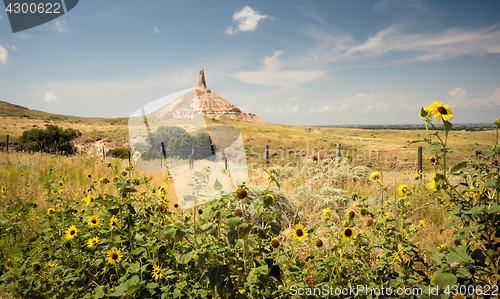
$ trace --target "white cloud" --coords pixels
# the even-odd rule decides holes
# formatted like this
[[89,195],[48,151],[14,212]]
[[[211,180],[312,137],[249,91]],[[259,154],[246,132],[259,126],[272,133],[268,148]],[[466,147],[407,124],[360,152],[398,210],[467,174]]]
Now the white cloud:
[[441,60],[463,56],[481,56],[491,53],[500,54],[500,31],[498,25],[477,29],[469,29],[451,28],[440,32],[428,33],[413,33],[407,34],[403,32],[406,26],[400,24],[391,26],[369,37],[364,43],[354,44],[352,36],[343,32],[329,33],[320,29],[314,28],[303,31],[317,40],[317,44],[309,54],[309,60],[314,60],[319,62],[363,59],[373,57],[380,57],[386,54],[397,52],[408,53],[409,58],[391,61],[393,63],[400,64],[415,61],[424,61]]
[[449,102],[443,104],[449,104],[451,109],[458,108],[474,108],[478,109],[499,108],[500,106],[500,88],[496,88],[493,94],[489,96],[485,99],[479,97],[472,100],[467,100],[467,92],[460,87],[459,87],[452,91],[449,92],[450,98]]
[[419,10],[423,12],[428,12],[430,11],[425,5],[423,0],[383,0],[376,2],[373,6],[373,10],[376,11],[380,11],[385,9],[389,7],[397,7],[406,8],[408,7],[413,8]]
[[263,15],[257,11],[246,5],[242,10],[238,11],[233,14],[233,23],[237,23],[236,30],[231,26],[226,29],[225,34],[233,34],[239,32],[253,31],[257,29],[258,24],[265,19],[273,19],[273,16]]
[[47,92],[45,95],[44,101],[47,102],[59,102],[58,98],[57,100],[57,95],[55,93],[51,92]]
[[3,63],[3,65],[6,65],[8,61],[8,53],[6,49],[1,45],[0,46],[0,67]]
[[67,31],[66,28],[66,20],[63,20],[62,22],[59,20],[55,20],[55,23],[56,31],[61,33],[65,33]]
[[15,51],[18,51],[17,47],[13,45],[12,47],[11,45],[11,49]]
[[264,113],[269,114],[271,114],[272,113],[274,109],[270,107],[268,107],[264,109]]
[[376,114],[383,113],[406,112],[418,111],[419,106],[416,103],[420,101],[414,97],[403,94],[395,93],[359,93],[354,96],[339,99],[338,102],[331,105],[323,105],[319,108],[311,108],[310,113],[322,113],[335,112],[359,114]]
[[299,107],[296,105],[293,104],[299,100],[298,97],[292,97],[288,99],[284,109],[279,109],[278,114],[295,115],[300,111]]
[[153,32],[159,34],[161,32],[155,25]]
[[311,8],[305,9],[307,10],[302,11],[303,14],[316,20],[320,22],[323,22],[323,20],[321,16],[313,9]]
[[291,88],[296,87],[300,84],[315,81],[323,77],[329,70],[282,70],[282,64],[279,60],[279,57],[284,53],[281,51],[275,51],[274,55],[269,57],[267,55],[263,60],[263,66],[260,70],[256,71],[238,72],[233,76],[242,82],[267,86],[279,86],[287,88]]

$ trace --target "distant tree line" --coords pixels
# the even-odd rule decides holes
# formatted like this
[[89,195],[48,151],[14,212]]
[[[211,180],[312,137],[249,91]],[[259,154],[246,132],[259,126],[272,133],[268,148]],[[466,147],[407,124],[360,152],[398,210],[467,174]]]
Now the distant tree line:
[[48,152],[56,152],[56,148],[59,153],[69,154],[74,154],[77,150],[71,142],[82,135],[80,131],[70,128],[64,129],[54,125],[49,125],[44,129],[35,128],[24,131],[20,139],[25,149],[29,149],[35,152],[41,151]]
[[139,143],[134,146],[134,151],[140,151],[142,159],[146,160],[157,159],[161,158],[161,143],[164,143],[166,155],[168,157],[176,157],[186,159],[192,154],[192,150],[194,149],[193,159],[199,159],[211,156],[215,149],[212,144],[212,141],[208,133],[200,132],[194,136],[191,134],[187,133],[185,129],[175,126],[159,126],[155,132],[149,134],[146,138],[146,143]]

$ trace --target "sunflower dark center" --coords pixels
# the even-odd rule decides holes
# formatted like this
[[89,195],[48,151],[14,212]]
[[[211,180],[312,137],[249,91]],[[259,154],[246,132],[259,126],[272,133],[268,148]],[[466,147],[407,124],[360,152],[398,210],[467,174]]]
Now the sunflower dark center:
[[352,230],[350,229],[346,229],[345,232],[345,236],[350,237],[352,234]]
[[114,260],[118,259],[118,254],[114,253],[111,255],[112,260],[113,259]]
[[70,235],[74,235],[76,232],[73,230],[71,230],[70,233]]
[[90,221],[94,224],[96,224],[97,221],[94,219],[93,219]]
[[440,114],[447,114],[447,109],[443,107],[438,107],[437,109]]
[[304,235],[303,231],[300,229],[299,228],[296,232],[297,236],[300,237]]

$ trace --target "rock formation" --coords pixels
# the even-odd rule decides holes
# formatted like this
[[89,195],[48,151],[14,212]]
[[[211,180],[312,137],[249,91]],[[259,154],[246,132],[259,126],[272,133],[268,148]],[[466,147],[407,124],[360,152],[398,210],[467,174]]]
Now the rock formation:
[[225,117],[226,118],[261,124],[266,124],[267,122],[257,117],[255,114],[243,112],[237,107],[221,97],[214,94],[207,88],[205,78],[203,69],[199,74],[199,80],[198,84],[194,89],[196,96],[190,92],[154,112],[154,117],[161,118],[165,117],[179,119],[190,119],[194,118],[196,114],[202,114],[206,117],[219,120]]

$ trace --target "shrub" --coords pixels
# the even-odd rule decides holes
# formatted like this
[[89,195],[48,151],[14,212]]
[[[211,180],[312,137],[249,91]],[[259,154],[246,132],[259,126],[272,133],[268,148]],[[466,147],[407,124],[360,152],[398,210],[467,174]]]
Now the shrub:
[[129,155],[129,152],[127,148],[114,148],[116,149],[109,150],[107,153],[108,156],[111,156],[117,158],[124,159],[128,159]]
[[34,152],[42,150],[42,151],[55,153],[57,149],[61,153],[68,154],[72,154],[76,152],[76,148],[72,145],[72,140],[81,137],[82,133],[78,130],[75,130],[71,128],[65,129],[52,125],[48,125],[44,130],[37,128],[24,131],[20,139],[27,149],[29,147]]

